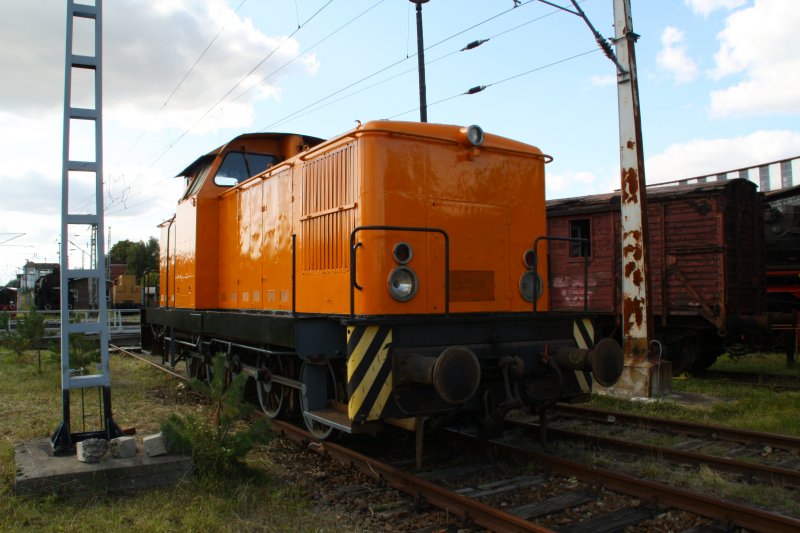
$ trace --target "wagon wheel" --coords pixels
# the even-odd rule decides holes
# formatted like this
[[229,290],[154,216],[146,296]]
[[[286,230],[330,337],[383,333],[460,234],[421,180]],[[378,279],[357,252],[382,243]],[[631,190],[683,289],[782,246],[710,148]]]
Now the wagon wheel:
[[[326,440],[332,433],[334,428],[328,425],[313,419],[305,414],[309,411],[309,393],[318,391],[307,391],[306,384],[308,382],[307,373],[312,365],[303,362],[301,369],[301,381],[303,385],[299,392],[301,408],[303,412],[303,416],[304,422],[309,432],[316,438],[320,440]],[[325,372],[326,376],[324,393],[328,403],[337,401],[338,397],[336,385],[336,378],[332,367],[329,363],[325,365]]]
[[697,358],[700,350],[698,345],[699,339],[694,335],[690,335],[679,340],[673,342],[667,345],[667,349],[672,366],[672,374],[676,376],[684,372],[689,370],[692,364]]
[[275,356],[271,357],[268,356],[259,360],[258,369],[265,369],[265,377],[257,380],[256,388],[259,402],[262,410],[268,418],[273,419],[277,417],[282,411],[285,394],[284,386],[275,382],[270,378],[274,375],[284,375],[283,369],[283,365],[279,357]]
[[701,372],[707,369],[714,364],[718,357],[725,351],[723,338],[713,332],[704,334],[700,342],[701,351],[697,358],[692,365],[692,370],[696,372]]

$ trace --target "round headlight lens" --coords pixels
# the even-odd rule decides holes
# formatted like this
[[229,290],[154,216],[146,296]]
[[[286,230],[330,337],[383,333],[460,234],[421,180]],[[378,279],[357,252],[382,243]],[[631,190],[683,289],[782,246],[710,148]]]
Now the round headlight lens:
[[469,142],[474,146],[479,146],[483,144],[484,138],[484,132],[479,126],[475,125],[470,125],[467,129],[466,135]]
[[411,259],[413,257],[413,253],[411,247],[408,243],[404,242],[399,242],[394,245],[393,251],[393,256],[395,260],[398,264],[404,265],[408,263]]
[[542,291],[542,281],[540,276],[530,271],[528,271],[521,276],[519,282],[519,292],[525,301],[532,302],[534,298],[538,299],[541,295]]
[[388,289],[391,296],[396,300],[402,302],[408,301],[415,296],[418,286],[417,277],[413,270],[405,266],[401,266],[394,269],[390,274],[388,280]]

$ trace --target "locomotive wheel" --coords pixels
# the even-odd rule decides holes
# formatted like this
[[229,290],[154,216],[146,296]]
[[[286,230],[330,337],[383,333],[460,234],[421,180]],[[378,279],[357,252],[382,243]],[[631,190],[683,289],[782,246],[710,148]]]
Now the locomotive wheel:
[[[304,422],[309,432],[316,438],[320,440],[326,440],[332,433],[334,428],[328,425],[315,420],[305,415],[308,410],[308,395],[305,388],[307,368],[311,366],[304,362],[301,368],[301,380],[305,385],[299,392],[300,401]],[[326,375],[326,389],[325,393],[328,400],[335,402],[338,398],[335,376],[332,366],[328,364],[325,365]]]
[[189,378],[199,378],[203,366],[201,359],[197,358],[190,355],[186,355],[185,358],[186,369],[186,373]]
[[273,419],[277,417],[282,411],[285,393],[284,386],[273,381],[268,377],[274,374],[283,375],[283,366],[279,357],[269,357],[259,360],[258,368],[266,368],[268,375],[267,379],[263,380],[258,380],[256,387],[259,403],[263,412],[268,418]]

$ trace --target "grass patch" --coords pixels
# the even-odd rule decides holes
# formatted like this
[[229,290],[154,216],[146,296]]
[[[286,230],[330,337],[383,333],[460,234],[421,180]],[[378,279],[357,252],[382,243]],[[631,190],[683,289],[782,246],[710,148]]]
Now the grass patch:
[[[310,505],[307,495],[292,486],[291,477],[282,461],[272,461],[269,446],[257,446],[257,456],[247,458],[249,469],[239,474],[188,479],[175,486],[133,495],[113,496],[99,490],[79,491],[69,496],[20,497],[12,494],[15,477],[14,444],[24,440],[48,438],[61,420],[60,361],[50,353],[42,353],[42,373],[38,373],[36,353],[30,352],[21,357],[0,347],[0,386],[3,390],[0,405],[0,531],[222,531],[311,531],[354,530],[343,518]],[[135,427],[139,436],[155,433],[168,415],[173,413],[208,418],[212,406],[207,402],[199,402],[196,393],[166,375],[130,358],[115,355],[110,358],[114,420],[122,427]],[[85,410],[92,418],[91,404],[99,404],[98,398],[86,391]]]
[[[635,402],[604,395],[593,395],[589,406],[649,416],[653,416],[788,435],[800,436],[800,392],[794,391],[776,391],[768,387],[755,386],[750,384],[692,378],[672,381],[672,389],[677,395],[652,402]],[[787,375],[797,375],[800,380],[800,368],[785,368],[785,354],[755,354],[749,362],[750,355],[733,360],[726,356],[720,359],[712,368],[729,370],[730,365],[748,365],[739,367],[759,369],[766,373],[781,370]],[[701,407],[681,400],[681,393],[700,395],[718,400]]]
[[800,380],[800,361],[796,362],[794,366],[790,367],[787,366],[786,357],[785,353],[754,353],[738,357],[727,354],[720,356],[714,364],[708,369],[729,372],[736,372],[752,374],[762,374],[795,377]]

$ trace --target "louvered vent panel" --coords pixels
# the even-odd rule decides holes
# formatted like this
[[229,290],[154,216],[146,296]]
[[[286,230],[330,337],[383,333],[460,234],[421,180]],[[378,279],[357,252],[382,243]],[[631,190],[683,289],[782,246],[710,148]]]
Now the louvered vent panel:
[[337,270],[349,268],[348,242],[350,233],[355,226],[357,201],[359,186],[357,144],[351,144],[307,163],[304,168],[303,197],[301,218],[303,271]]

